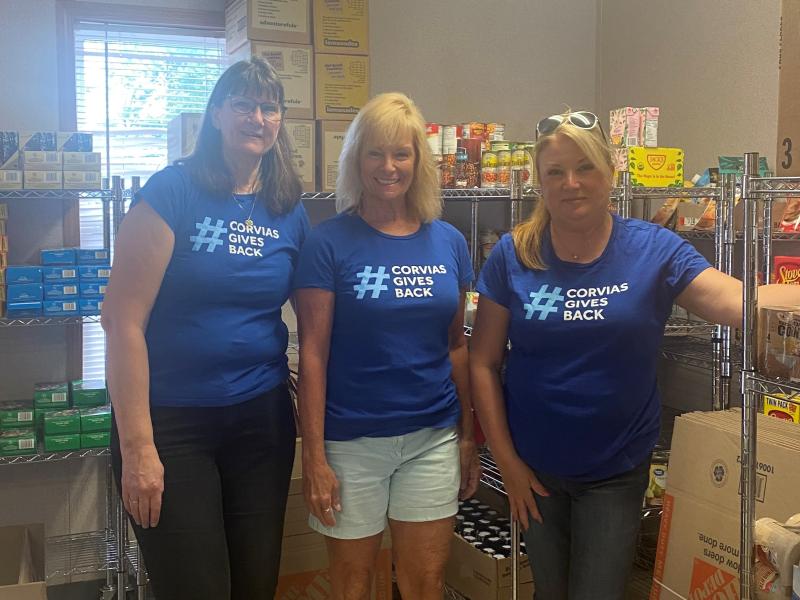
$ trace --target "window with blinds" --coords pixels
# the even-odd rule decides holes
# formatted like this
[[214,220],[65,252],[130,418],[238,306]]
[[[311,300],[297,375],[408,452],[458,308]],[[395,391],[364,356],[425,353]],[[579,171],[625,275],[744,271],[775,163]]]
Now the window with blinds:
[[[127,26],[123,24],[80,22],[74,28],[74,44],[77,130],[94,133],[94,151],[102,153],[103,176],[121,175],[128,186],[132,176],[139,176],[142,186],[153,173],[167,166],[167,125],[172,118],[183,112],[203,112],[214,85],[227,65],[224,32],[156,27]],[[88,323],[83,329],[83,379],[105,379],[105,339],[100,323]],[[80,238],[82,247],[103,247],[103,210],[101,204],[85,202],[80,207]]]

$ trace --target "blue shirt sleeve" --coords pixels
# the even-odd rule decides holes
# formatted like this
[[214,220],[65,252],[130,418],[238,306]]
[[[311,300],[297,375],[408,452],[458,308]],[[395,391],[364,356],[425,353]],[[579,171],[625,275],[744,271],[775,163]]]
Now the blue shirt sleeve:
[[332,241],[324,234],[324,228],[318,228],[310,233],[302,248],[297,268],[294,274],[293,289],[306,288],[319,288],[335,292],[336,286],[335,257]]
[[510,234],[505,234],[492,250],[479,275],[477,287],[477,291],[503,307],[509,308],[511,293],[508,274],[508,256],[515,260],[513,241]]
[[669,230],[662,229],[661,234],[667,254],[667,259],[663,264],[663,282],[671,302],[701,273],[712,266],[698,251],[694,246]]
[[143,201],[152,207],[166,223],[174,233],[179,224],[187,203],[187,196],[186,175],[182,173],[179,167],[170,166],[152,175],[147,182],[135,196],[132,203],[132,207]]

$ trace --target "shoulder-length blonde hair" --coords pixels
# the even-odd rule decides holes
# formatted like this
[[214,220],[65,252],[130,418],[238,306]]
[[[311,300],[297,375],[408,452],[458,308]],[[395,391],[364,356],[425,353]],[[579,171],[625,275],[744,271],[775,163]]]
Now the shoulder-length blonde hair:
[[[567,117],[570,113],[565,113],[563,121],[550,133],[540,136],[533,148],[534,180],[540,181],[538,170],[538,156],[556,134],[561,134],[574,141],[590,162],[608,178],[609,182],[613,180],[614,168],[610,147],[599,124],[591,129],[580,128],[570,123]],[[512,234],[515,250],[519,261],[526,267],[533,270],[546,270],[548,266],[542,256],[542,243],[550,222],[550,215],[543,198],[539,198],[529,219],[515,227]]]
[[402,93],[393,92],[380,94],[371,99],[359,112],[347,130],[339,160],[339,168],[336,187],[336,212],[356,212],[361,205],[363,192],[360,169],[360,160],[366,144],[397,144],[410,134],[415,154],[414,176],[406,196],[409,212],[425,224],[441,216],[442,208],[437,174],[432,154],[426,138],[424,118],[412,100]]

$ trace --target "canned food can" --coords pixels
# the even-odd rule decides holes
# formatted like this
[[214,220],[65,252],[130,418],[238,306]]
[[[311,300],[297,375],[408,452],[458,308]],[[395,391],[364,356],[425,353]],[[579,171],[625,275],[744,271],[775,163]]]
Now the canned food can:
[[497,183],[498,156],[495,152],[489,151],[484,151],[481,157],[481,187],[486,188],[495,188]]
[[491,141],[497,141],[504,140],[505,125],[502,123],[486,123],[486,131],[487,139]]
[[426,123],[426,135],[429,146],[433,155],[442,155],[442,143],[443,135],[442,126],[437,123]]
[[498,187],[509,187],[510,183],[510,178],[512,157],[511,146],[509,142],[498,142],[496,141],[492,143],[492,148],[496,151],[498,163],[496,185]]
[[478,139],[483,140],[485,137],[485,124],[481,122],[470,122],[463,125],[463,130],[462,135],[463,139]]

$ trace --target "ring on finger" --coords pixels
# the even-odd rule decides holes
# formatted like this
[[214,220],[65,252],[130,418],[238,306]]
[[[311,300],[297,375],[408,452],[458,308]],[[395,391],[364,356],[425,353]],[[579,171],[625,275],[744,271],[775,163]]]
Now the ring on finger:
[[332,507],[328,507],[324,509],[323,512],[326,513],[332,512]]

